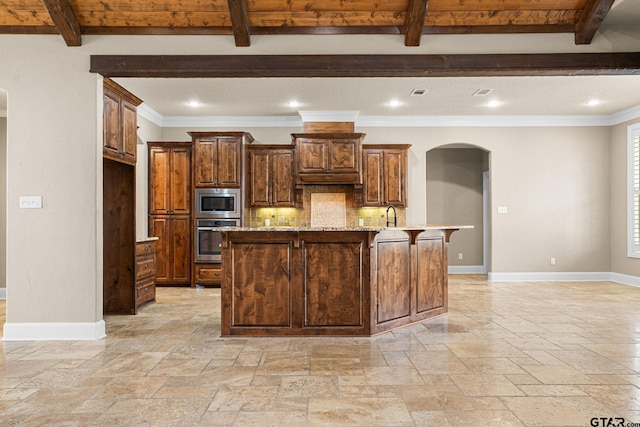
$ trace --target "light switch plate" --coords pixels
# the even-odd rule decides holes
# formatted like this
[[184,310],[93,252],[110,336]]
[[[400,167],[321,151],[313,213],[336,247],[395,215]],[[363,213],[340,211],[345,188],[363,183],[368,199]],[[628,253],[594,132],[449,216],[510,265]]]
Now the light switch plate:
[[497,212],[501,214],[505,214],[509,211],[508,210],[506,206],[499,206],[498,205]]
[[24,209],[38,209],[42,208],[42,196],[19,196],[19,208]]

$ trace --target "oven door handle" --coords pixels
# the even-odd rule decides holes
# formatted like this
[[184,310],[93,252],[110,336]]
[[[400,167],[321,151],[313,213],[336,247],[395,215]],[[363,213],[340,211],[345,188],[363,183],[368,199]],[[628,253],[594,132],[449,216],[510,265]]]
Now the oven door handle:
[[217,231],[221,228],[219,227],[197,227],[197,230],[200,231]]

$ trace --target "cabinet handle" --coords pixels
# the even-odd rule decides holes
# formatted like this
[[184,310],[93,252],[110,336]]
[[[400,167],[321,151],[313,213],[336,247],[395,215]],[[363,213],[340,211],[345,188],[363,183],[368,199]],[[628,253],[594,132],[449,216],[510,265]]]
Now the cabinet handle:
[[144,264],[144,268],[146,269],[150,267],[149,266],[148,264]]
[[214,276],[218,277],[221,275],[219,274],[221,273],[217,272],[213,274],[215,275]]
[[150,247],[149,246],[145,246],[144,249],[147,253],[148,252],[150,251]]

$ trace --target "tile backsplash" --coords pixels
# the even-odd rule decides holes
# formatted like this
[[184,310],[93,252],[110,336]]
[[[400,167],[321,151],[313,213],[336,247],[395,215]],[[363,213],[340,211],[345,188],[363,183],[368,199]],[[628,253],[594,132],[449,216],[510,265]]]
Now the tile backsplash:
[[[252,227],[265,227],[265,220],[269,220],[271,226],[311,227],[311,194],[318,193],[343,193],[345,198],[346,218],[346,226],[358,226],[358,220],[362,218],[364,226],[386,226],[386,207],[353,207],[353,187],[346,185],[308,185],[304,187],[303,209],[291,208],[251,208],[249,217],[246,225]],[[398,226],[406,225],[405,208],[396,207]]]

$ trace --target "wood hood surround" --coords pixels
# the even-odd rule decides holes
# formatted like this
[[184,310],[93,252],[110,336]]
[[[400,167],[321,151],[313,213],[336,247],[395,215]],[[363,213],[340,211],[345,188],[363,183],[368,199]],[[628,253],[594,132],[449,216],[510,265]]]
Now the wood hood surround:
[[361,204],[363,191],[362,144],[366,134],[354,132],[355,122],[304,122],[304,133],[291,133],[292,142],[295,146],[294,162],[295,172],[295,199],[297,207],[302,205],[304,185],[352,185],[354,192],[354,203]]

